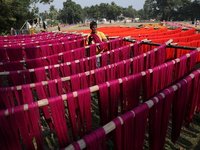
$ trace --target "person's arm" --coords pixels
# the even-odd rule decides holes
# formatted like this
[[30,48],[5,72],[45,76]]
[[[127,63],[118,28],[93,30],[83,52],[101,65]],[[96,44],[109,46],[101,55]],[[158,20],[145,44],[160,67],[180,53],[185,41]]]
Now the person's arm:
[[107,42],[108,41],[104,33],[102,31],[101,34],[102,42]]
[[106,37],[105,39],[102,39],[103,42],[107,42],[108,41]]

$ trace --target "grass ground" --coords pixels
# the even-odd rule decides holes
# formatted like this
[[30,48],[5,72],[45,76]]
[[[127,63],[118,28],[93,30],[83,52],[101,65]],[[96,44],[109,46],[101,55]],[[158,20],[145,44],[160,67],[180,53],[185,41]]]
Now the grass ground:
[[[85,24],[85,25],[84,27],[81,23],[81,25],[78,25],[72,26],[68,28],[63,28],[63,26],[61,26],[61,31],[76,31],[83,30],[87,30],[89,29],[89,25]],[[125,24],[120,22],[120,23],[105,24],[98,24],[98,27],[103,27],[107,26],[105,27],[114,26],[123,26],[132,27],[136,27],[142,23],[127,23]],[[50,31],[57,31],[57,26],[53,27],[51,27],[46,30]]]
[[170,134],[169,134],[171,131],[171,124],[169,125],[167,137],[165,147],[166,150],[200,150],[200,115],[198,114],[197,113],[193,119],[193,121],[188,128],[184,127],[183,126],[181,132],[180,136],[175,144],[170,141]]

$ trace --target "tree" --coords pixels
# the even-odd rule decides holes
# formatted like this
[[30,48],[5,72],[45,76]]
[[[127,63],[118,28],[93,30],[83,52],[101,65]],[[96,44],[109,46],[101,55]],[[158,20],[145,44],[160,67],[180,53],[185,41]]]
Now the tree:
[[83,12],[82,19],[84,23],[85,21],[90,19],[91,17],[90,11],[90,7],[85,7],[83,8]]
[[[144,11],[146,18],[146,19],[155,18],[158,20],[171,20],[175,19],[180,20],[185,20],[191,18],[192,15],[194,15],[194,11],[193,11],[194,9],[191,6],[191,0],[146,0],[144,6]],[[199,7],[196,5],[195,4],[194,8],[196,8],[198,7],[198,9],[195,10],[196,12],[199,12]],[[195,0],[193,3],[194,5],[195,1],[199,1],[197,0]]]
[[192,5],[191,1],[186,0],[182,0],[182,3],[177,7],[177,11],[172,12],[173,18],[175,20],[189,20],[187,19],[191,20],[193,18],[191,6]]
[[56,8],[55,10],[55,6],[51,5],[49,11],[49,16],[51,20],[56,20],[58,16],[58,12]]
[[71,0],[66,0],[66,2],[63,2],[63,9],[62,9],[60,14],[58,18],[60,19],[64,22],[71,24],[73,23],[73,24],[78,22],[81,21],[82,21],[82,11],[83,13],[82,7],[78,4],[77,4]]
[[156,4],[154,0],[146,0],[144,6],[143,7],[143,11],[144,15],[143,13],[143,19],[147,19],[148,20],[152,18],[155,18],[156,15],[155,15],[157,12],[156,8]]
[[157,6],[159,9],[158,8],[158,13],[162,14],[161,15],[161,20],[171,20],[172,18],[172,16],[173,12],[177,10],[178,6],[179,4],[180,6],[181,0],[157,0]]
[[97,5],[92,5],[90,8],[91,18],[95,19],[96,20],[100,19],[101,15],[100,17],[101,14],[99,8],[99,6]]
[[117,16],[119,16],[122,12],[122,8],[119,6],[118,6],[113,2],[112,1],[110,6],[109,4],[108,10],[108,14],[107,15],[109,20],[114,19],[112,20],[116,20]]
[[55,0],[30,0],[32,4],[33,3],[38,3],[49,4]]
[[136,14],[137,16],[137,11],[134,9],[132,5],[130,6],[127,7],[129,8],[123,8],[123,12],[122,12],[124,16],[132,18],[135,18]]
[[100,17],[101,18],[107,18],[109,5],[108,3],[100,3],[99,7]]
[[10,28],[13,27],[16,29],[20,29],[20,28],[24,23],[27,19],[28,20],[34,19],[35,15],[35,13],[38,13],[38,9],[36,8],[30,10],[30,5],[36,3],[36,2],[45,3],[49,3],[53,1],[54,0],[22,0],[24,1],[18,0],[1,0],[0,3],[0,11],[1,9],[0,18],[0,33],[4,33],[9,34]]
[[144,10],[145,9],[141,9],[137,11],[137,15],[136,18],[140,18],[140,20],[144,20],[145,18],[144,13],[145,15]]
[[194,0],[190,7],[191,8],[190,11],[191,9],[190,14],[191,18],[195,20],[196,18],[196,20],[200,20],[200,8],[199,10],[200,6],[200,0]]

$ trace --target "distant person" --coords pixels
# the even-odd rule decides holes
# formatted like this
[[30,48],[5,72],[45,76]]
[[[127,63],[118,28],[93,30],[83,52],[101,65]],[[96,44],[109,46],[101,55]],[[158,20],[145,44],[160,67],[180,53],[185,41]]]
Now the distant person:
[[163,26],[166,27],[166,22],[167,21],[163,20]]
[[46,24],[43,20],[43,28],[45,31],[46,27]]
[[126,25],[126,18],[124,21],[124,25]]
[[11,27],[10,32],[11,35],[14,35],[14,29],[15,28]]
[[199,24],[199,20],[196,21],[196,26],[200,25]]
[[192,24],[194,24],[194,21],[192,21]]
[[160,25],[163,26],[163,22],[161,21],[160,20]]
[[58,31],[60,31],[60,26],[58,24]]

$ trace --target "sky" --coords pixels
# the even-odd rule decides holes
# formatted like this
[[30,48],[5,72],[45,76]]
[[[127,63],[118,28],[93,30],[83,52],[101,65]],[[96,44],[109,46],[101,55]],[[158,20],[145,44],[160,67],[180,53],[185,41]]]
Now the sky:
[[[77,4],[80,4],[83,9],[85,6],[89,6],[98,4],[103,3],[107,3],[111,4],[111,2],[115,2],[116,5],[124,7],[128,7],[128,6],[132,5],[134,9],[138,10],[143,8],[143,7],[145,0],[99,0],[101,1],[97,0],[71,0],[73,1]],[[54,0],[54,2],[50,4],[42,5],[44,4],[38,4],[35,6],[39,7],[39,11],[40,13],[46,11],[44,10],[49,10],[50,6],[50,5],[54,5],[57,10],[62,9],[63,7],[63,2],[65,2],[68,0]]]

